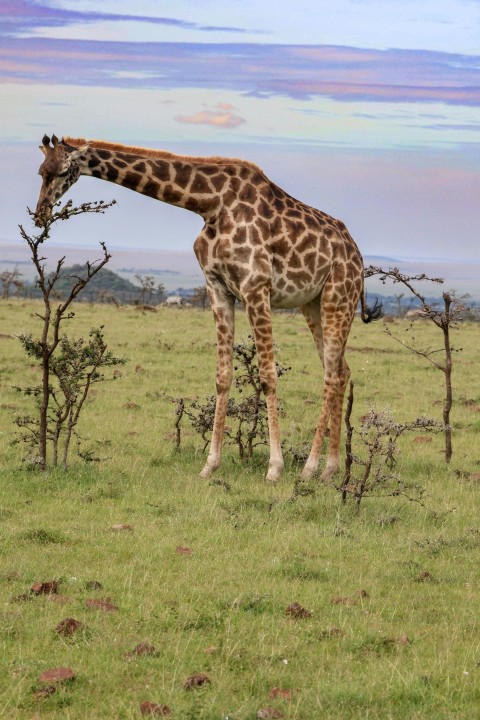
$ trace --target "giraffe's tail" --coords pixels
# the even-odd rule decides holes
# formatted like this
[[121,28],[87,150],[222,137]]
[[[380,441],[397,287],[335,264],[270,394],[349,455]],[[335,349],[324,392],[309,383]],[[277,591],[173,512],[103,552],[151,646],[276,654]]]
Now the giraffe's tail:
[[361,318],[364,323],[369,323],[376,320],[380,319],[383,315],[383,306],[381,302],[380,303],[377,297],[374,304],[371,308],[366,305],[365,292],[363,291],[360,298],[361,306]]

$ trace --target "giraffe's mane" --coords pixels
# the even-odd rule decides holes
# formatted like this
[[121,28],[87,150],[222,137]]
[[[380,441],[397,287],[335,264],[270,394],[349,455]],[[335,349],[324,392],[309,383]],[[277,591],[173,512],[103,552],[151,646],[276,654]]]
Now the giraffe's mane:
[[232,164],[245,166],[264,174],[261,168],[254,163],[242,159],[217,156],[202,157],[182,155],[175,154],[167,151],[127,145],[99,140],[88,140],[80,138],[72,138],[65,135],[63,142],[74,147],[79,147],[83,145],[88,145],[95,149],[103,149],[127,153],[137,155],[144,157],[151,157],[169,160],[174,160],[183,161],[195,164],[208,164],[227,165]]

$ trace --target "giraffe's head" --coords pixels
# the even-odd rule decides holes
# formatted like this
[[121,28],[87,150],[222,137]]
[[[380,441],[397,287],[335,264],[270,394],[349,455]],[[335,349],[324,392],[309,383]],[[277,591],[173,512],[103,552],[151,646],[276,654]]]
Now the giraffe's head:
[[53,206],[78,179],[81,173],[78,159],[84,153],[88,146],[72,147],[59,140],[54,134],[51,139],[45,134],[40,149],[45,157],[39,169],[39,173],[42,178],[42,185],[36,209],[36,224],[41,225],[50,218]]

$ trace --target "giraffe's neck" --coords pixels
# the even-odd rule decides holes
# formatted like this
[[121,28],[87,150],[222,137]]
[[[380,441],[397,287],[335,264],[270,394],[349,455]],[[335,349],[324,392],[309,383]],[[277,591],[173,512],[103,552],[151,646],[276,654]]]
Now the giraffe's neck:
[[186,157],[173,155],[166,153],[161,156],[147,156],[141,152],[128,149],[123,150],[99,148],[93,146],[86,149],[79,162],[81,174],[96,177],[122,186],[148,196],[192,211],[206,218],[214,215],[221,202],[219,193],[211,179],[218,171],[215,167],[215,161],[205,158],[204,162]]

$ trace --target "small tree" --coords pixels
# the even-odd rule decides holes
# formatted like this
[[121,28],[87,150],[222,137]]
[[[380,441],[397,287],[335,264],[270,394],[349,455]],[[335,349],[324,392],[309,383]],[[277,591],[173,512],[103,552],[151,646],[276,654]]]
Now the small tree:
[[[87,284],[109,260],[110,256],[104,243],[100,243],[103,253],[102,259],[93,263],[87,262],[84,276],[73,276],[74,281],[66,297],[54,309],[55,285],[60,276],[65,257],[58,260],[54,272],[46,273],[45,260],[41,253],[43,244],[49,237],[51,229],[57,222],[68,220],[77,215],[89,213],[103,213],[115,203],[91,202],[75,207],[70,200],[63,207],[55,206],[50,217],[42,221],[38,235],[29,235],[20,224],[20,234],[30,249],[32,261],[38,273],[36,284],[40,289],[43,302],[43,314],[36,313],[42,322],[40,338],[34,340],[28,333],[19,337],[28,354],[39,360],[42,372],[41,386],[21,390],[27,395],[33,396],[38,400],[39,418],[17,418],[17,424],[27,429],[30,442],[38,448],[38,466],[44,470],[47,466],[47,444],[50,439],[54,444],[54,461],[58,460],[58,440],[62,427],[66,427],[66,450],[63,455],[65,463],[72,432],[78,421],[78,417],[92,382],[100,378],[99,368],[118,362],[106,350],[101,330],[92,330],[89,341],[70,341],[60,334],[63,320],[71,320],[75,315],[70,309],[71,304]],[[63,401],[53,386],[52,381],[56,376]],[[29,216],[39,222],[32,211],[28,210]],[[50,416],[52,402],[55,408]],[[68,379],[68,367],[72,374]],[[60,345],[60,353],[55,354]]]
[[[92,384],[106,379],[100,371],[104,368],[124,363],[125,359],[117,358],[107,349],[103,334],[103,327],[91,329],[88,342],[81,338],[72,340],[65,335],[61,337],[57,350],[50,358],[50,371],[57,383],[50,382],[49,397],[49,408],[47,416],[47,438],[52,444],[52,466],[58,466],[60,458],[60,448],[62,443],[61,464],[66,470],[71,440],[79,420],[80,414]],[[40,440],[40,424],[38,418],[23,417],[16,420],[17,425],[27,431],[22,439],[33,447],[38,447]],[[21,334],[19,338],[28,355],[42,361],[42,348],[41,343],[28,334]],[[36,395],[36,387],[18,388],[26,395]]]
[[404,310],[402,301],[404,297],[404,293],[402,292],[394,295],[396,307],[396,314],[399,318],[404,316],[406,311]]
[[2,291],[2,299],[8,299],[10,295],[12,285],[18,292],[23,286],[23,281],[21,280],[22,274],[18,269],[19,268],[15,268],[11,271],[5,270],[0,273],[0,279]]
[[208,292],[206,286],[198,286],[193,289],[193,293],[191,297],[192,303],[196,306],[201,307],[203,311],[207,306],[209,302]]
[[155,287],[155,280],[153,276],[149,275],[144,276],[139,273],[135,274],[135,279],[137,279],[141,286],[140,293],[140,300],[141,304],[151,304]]
[[[442,278],[431,278],[423,274],[412,276],[408,276],[400,272],[397,267],[386,271],[380,267],[370,266],[365,271],[365,276],[370,277],[378,274],[383,284],[389,279],[395,283],[402,283],[420,303],[420,310],[413,318],[409,326],[410,330],[414,322],[420,318],[431,320],[443,333],[443,348],[439,349],[423,348],[415,346],[413,336],[411,343],[403,340],[394,335],[388,325],[384,324],[385,333],[415,354],[425,359],[434,367],[444,373],[445,393],[443,412],[443,417],[445,440],[445,459],[447,463],[452,459],[452,431],[450,423],[450,413],[453,401],[452,380],[453,352],[458,351],[451,345],[450,334],[450,328],[458,329],[458,323],[462,320],[467,308],[464,297],[458,299],[453,292],[444,292],[442,296],[443,300],[443,307],[430,303],[414,284],[418,281],[428,281],[436,283],[444,283]],[[443,350],[444,356],[443,362],[433,357]]]
[[163,283],[159,283],[157,287],[157,293],[158,303],[160,304],[164,301],[165,297],[165,286]]

